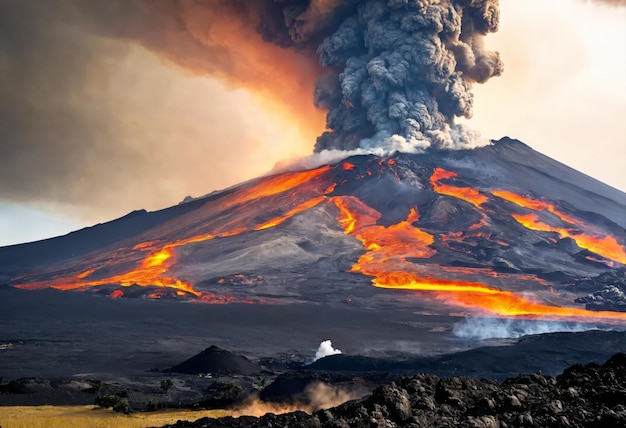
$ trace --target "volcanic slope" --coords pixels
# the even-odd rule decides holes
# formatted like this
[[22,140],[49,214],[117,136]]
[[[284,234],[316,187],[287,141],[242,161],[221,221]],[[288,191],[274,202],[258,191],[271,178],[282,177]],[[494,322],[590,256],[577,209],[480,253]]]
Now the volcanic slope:
[[612,299],[623,299],[626,257],[626,194],[582,174],[535,151],[518,141],[506,138],[475,150],[452,151],[431,150],[418,154],[397,153],[391,157],[357,156],[307,171],[291,172],[257,179],[157,212],[136,211],[120,219],[45,241],[0,248],[0,284],[31,290],[49,288],[97,293],[116,298],[180,299],[208,303],[273,303],[312,302],[330,304],[350,303],[362,307],[413,307],[420,313],[601,321],[613,324],[626,324],[626,313],[613,310],[618,304],[584,304],[589,295],[613,287]]

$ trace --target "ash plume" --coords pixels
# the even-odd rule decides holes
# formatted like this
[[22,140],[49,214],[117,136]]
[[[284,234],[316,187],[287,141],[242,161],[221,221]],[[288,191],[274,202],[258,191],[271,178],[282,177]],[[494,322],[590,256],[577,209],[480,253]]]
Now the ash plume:
[[440,148],[463,148],[478,144],[479,134],[454,123],[456,117],[471,118],[473,101],[471,86],[502,74],[503,68],[499,55],[484,48],[482,40],[485,35],[498,29],[499,9],[497,0],[424,0],[411,2],[394,0],[245,0],[197,2],[183,0],[141,1],[107,2],[80,9],[94,28],[108,36],[130,39],[195,73],[205,73],[255,92],[303,126],[320,127],[310,101],[313,93],[315,106],[327,111],[326,130],[317,140],[315,151],[331,149],[348,150],[382,145],[390,150],[414,151],[432,146]]
[[[214,1],[210,3],[171,0],[143,3],[143,8],[107,2],[95,16],[99,17],[124,12],[122,26],[117,29],[118,36],[130,38],[195,72],[204,72],[275,99],[284,108],[301,110],[301,98],[314,92],[315,106],[328,111],[326,118],[326,131],[317,140],[315,151],[330,149],[351,150],[359,147],[365,138],[365,145],[388,145],[390,149],[413,151],[433,145],[440,148],[458,148],[477,144],[477,134],[453,123],[456,117],[471,117],[473,100],[470,90],[473,83],[482,83],[502,73],[503,67],[498,54],[484,49],[482,36],[498,30],[499,9],[497,0],[386,1],[380,0],[261,0]],[[299,114],[299,120],[310,116]]]
[[342,22],[335,32],[324,39],[318,50],[321,65],[339,70],[336,78],[328,77],[318,80],[316,91],[316,105],[329,108],[327,119],[327,130],[317,141],[316,150],[333,149],[351,150],[360,146],[364,138],[366,146],[386,144],[392,149],[399,148],[409,152],[433,146],[441,148],[455,148],[475,144],[477,135],[453,123],[456,117],[471,117],[473,100],[470,88],[474,82],[482,83],[502,73],[503,67],[498,54],[484,50],[481,38],[485,35],[498,30],[499,14],[498,1],[419,1],[415,2],[393,1],[368,1],[359,5],[355,13]]
[[[97,221],[142,206],[149,209],[177,202],[182,194],[206,192],[206,186],[223,187],[249,177],[236,175],[227,164],[243,163],[258,176],[259,137],[270,141],[262,152],[275,162],[279,156],[302,156],[303,145],[317,140],[314,150],[362,150],[366,152],[413,151],[428,147],[467,147],[477,142],[477,134],[453,123],[456,116],[472,116],[471,85],[501,73],[503,67],[497,54],[484,50],[481,37],[498,29],[498,1],[456,0],[421,1],[375,0],[156,0],[57,0],[48,2],[0,0],[0,157],[4,160],[0,173],[0,199],[66,210]],[[273,150],[275,137],[259,134],[259,125],[245,107],[224,104],[217,88],[207,89],[206,105],[201,112],[196,98],[185,104],[184,91],[168,93],[168,79],[172,79],[173,64],[183,71],[170,84],[185,86],[181,76],[209,76],[231,89],[244,88],[281,122],[298,128],[300,134],[290,153],[287,139]],[[222,160],[213,174],[203,173],[202,156],[219,156]],[[240,112],[224,119],[223,110]]]

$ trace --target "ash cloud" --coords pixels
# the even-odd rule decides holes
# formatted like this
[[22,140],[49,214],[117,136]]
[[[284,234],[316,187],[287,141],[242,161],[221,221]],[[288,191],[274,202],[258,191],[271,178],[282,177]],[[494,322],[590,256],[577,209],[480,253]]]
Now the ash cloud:
[[399,150],[413,151],[433,145],[440,148],[462,148],[480,144],[476,134],[453,122],[456,117],[471,117],[473,100],[470,86],[501,74],[503,67],[498,54],[485,49],[481,38],[498,29],[499,9],[497,0],[388,1],[378,0],[249,0],[215,1],[208,3],[174,0],[151,2],[113,0],[79,8],[92,27],[104,35],[132,40],[193,72],[209,74],[235,86],[242,86],[276,102],[274,107],[288,114],[296,109],[292,118],[302,126],[319,127],[317,121],[306,123],[316,116],[310,101],[313,96],[316,107],[326,110],[326,131],[317,140],[315,151],[329,149],[350,150],[369,145],[387,145],[389,151]]
[[498,29],[499,15],[498,1],[386,1],[368,1],[359,4],[355,13],[343,21],[334,33],[324,39],[318,49],[321,65],[339,70],[336,78],[328,77],[318,81],[316,92],[316,105],[329,108],[327,119],[327,130],[317,141],[316,150],[334,149],[351,150],[360,146],[387,145],[393,150],[414,151],[434,146],[440,148],[461,148],[478,145],[477,134],[453,123],[456,117],[471,117],[473,102],[471,87],[473,83],[482,83],[502,73],[503,66],[497,53],[485,50],[482,41],[483,36]]
[[[203,194],[260,175],[285,156],[305,155],[323,126],[323,114],[313,107],[310,94],[316,75],[316,62],[303,54],[261,41],[254,26],[249,29],[258,45],[286,55],[263,68],[255,65],[266,52],[250,46],[249,55],[236,62],[227,47],[207,46],[196,39],[204,24],[192,20],[203,18],[190,9],[196,2],[117,0],[103,2],[86,0],[22,1],[0,0],[0,199],[68,214],[90,222],[106,220],[138,208],[156,209],[177,203],[186,194]],[[259,113],[267,92],[276,92],[278,98],[268,98],[264,109],[286,117],[278,126]],[[230,23],[224,20],[216,35],[205,35],[219,41]],[[257,98],[232,89],[249,86]],[[265,85],[262,80],[276,80],[279,91]],[[291,120],[295,116],[308,119],[302,122]],[[181,15],[189,17],[182,25]]]

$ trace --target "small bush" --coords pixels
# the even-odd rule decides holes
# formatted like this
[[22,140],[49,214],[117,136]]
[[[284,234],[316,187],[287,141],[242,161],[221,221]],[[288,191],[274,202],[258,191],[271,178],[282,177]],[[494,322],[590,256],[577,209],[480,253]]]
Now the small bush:
[[99,407],[106,408],[112,408],[116,412],[124,413],[125,414],[129,414],[131,409],[129,403],[127,399],[120,398],[119,396],[110,394],[112,395],[100,396],[96,397],[94,404]]

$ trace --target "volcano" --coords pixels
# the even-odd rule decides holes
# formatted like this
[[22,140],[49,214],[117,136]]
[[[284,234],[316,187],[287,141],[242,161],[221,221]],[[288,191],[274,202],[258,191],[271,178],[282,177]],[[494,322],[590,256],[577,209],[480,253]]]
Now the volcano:
[[279,304],[305,303],[373,308],[408,308],[422,315],[449,315],[599,322],[624,325],[624,287],[626,283],[626,195],[545,156],[518,141],[507,138],[474,150],[430,150],[418,154],[396,153],[390,156],[359,155],[312,169],[263,177],[199,198],[187,198],[182,204],[156,212],[136,211],[124,217],[52,239],[0,249],[0,281],[11,287],[29,290],[51,289],[99,294],[113,298],[167,299],[210,304],[238,303]]

